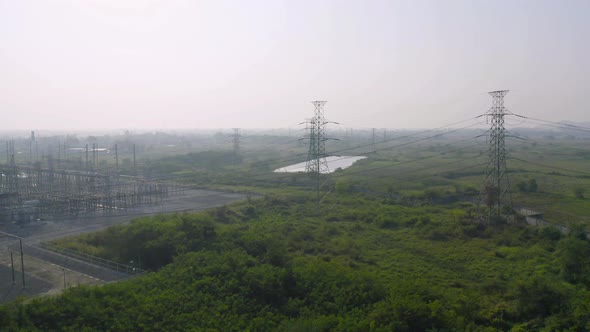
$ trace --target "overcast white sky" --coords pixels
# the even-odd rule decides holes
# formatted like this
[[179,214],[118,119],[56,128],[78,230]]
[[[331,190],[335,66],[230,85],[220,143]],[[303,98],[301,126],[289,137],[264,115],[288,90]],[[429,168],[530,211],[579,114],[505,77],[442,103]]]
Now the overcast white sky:
[[470,118],[486,111],[490,105],[489,90],[511,89],[505,100],[510,111],[548,120],[590,121],[590,0],[433,1],[305,0],[278,1],[86,0],[0,0],[0,129],[180,128],[261,127],[290,127],[311,116],[313,109],[310,100],[327,100],[326,116],[346,127],[434,127]]

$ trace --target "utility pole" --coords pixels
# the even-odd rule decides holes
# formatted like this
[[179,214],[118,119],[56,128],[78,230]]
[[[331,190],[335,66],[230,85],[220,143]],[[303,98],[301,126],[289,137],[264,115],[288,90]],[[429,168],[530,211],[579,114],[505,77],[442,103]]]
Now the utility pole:
[[92,156],[93,168],[93,172],[96,169],[97,157],[96,153],[97,145],[98,144],[94,143],[92,145]]
[[487,133],[489,138],[488,157],[488,162],[485,173],[485,177],[480,196],[480,202],[485,204],[489,207],[488,223],[498,220],[510,212],[512,208],[512,201],[510,185],[506,165],[506,158],[505,139],[507,132],[504,126],[504,115],[512,115],[504,106],[504,97],[508,92],[508,90],[491,91],[489,93],[493,98],[493,103],[491,109],[483,115],[489,119],[491,126]]
[[85,146],[85,158],[86,170],[88,173],[89,169],[89,146],[87,143]]
[[10,193],[14,193],[18,192],[18,167],[16,166],[15,153],[14,141],[10,140],[6,142],[7,162],[7,173],[5,174],[6,178],[6,191]]
[[20,239],[20,246],[21,262],[22,280],[22,287],[23,289],[26,287],[25,284],[25,272],[24,261],[24,257],[23,248],[22,239]]
[[62,159],[60,158],[62,158],[61,153],[61,142],[62,141],[58,140],[58,146],[57,151],[58,149],[57,153],[58,152],[57,154],[58,158],[58,168],[61,168]]
[[114,147],[115,151],[115,155],[116,169],[117,175],[119,172],[119,167],[118,150],[118,144],[115,144]]
[[376,143],[376,128],[372,128],[372,144],[375,145]]
[[35,162],[34,161],[33,145],[35,142],[35,132],[33,131],[31,131],[30,144],[29,143],[30,147],[29,145],[30,151],[30,163],[31,165]]
[[10,162],[11,166],[16,166],[15,157],[16,152],[15,154],[14,140],[11,140],[10,143]]
[[12,285],[15,285],[16,283],[15,278],[14,261],[13,256],[13,252],[14,251],[10,250],[11,267],[12,273]]

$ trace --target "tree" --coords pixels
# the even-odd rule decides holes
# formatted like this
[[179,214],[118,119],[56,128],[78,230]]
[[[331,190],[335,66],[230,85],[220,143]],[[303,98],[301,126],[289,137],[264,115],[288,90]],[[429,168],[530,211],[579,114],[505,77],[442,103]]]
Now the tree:
[[528,182],[528,191],[531,192],[537,192],[538,188],[538,183],[537,185],[536,179],[530,179]]
[[577,187],[573,189],[574,195],[576,198],[580,199],[584,199],[585,189],[581,187]]
[[558,249],[563,277],[568,281],[574,283],[584,283],[590,286],[590,242],[584,239],[581,239],[582,235],[585,239],[585,234],[582,232],[577,232],[574,230],[569,236],[560,241]]
[[519,191],[524,192],[537,192],[538,190],[538,185],[536,179],[530,179],[530,180],[526,182],[524,181],[517,183],[517,187]]
[[515,293],[518,314],[521,319],[531,319],[537,317],[544,317],[558,312],[565,301],[565,294],[557,287],[558,283],[553,283],[547,279],[539,277],[533,277],[526,280],[519,280],[516,282]]

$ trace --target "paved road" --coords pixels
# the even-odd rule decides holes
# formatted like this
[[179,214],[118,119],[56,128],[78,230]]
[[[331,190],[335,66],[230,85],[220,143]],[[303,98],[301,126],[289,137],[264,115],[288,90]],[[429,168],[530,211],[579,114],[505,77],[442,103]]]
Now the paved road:
[[[25,255],[29,255],[60,266],[101,280],[110,281],[127,277],[127,274],[110,270],[40,248],[39,243],[60,238],[98,231],[116,224],[129,223],[132,219],[142,216],[164,213],[198,211],[223,205],[247,198],[244,194],[205,190],[188,190],[182,195],[173,196],[159,204],[142,206],[124,211],[107,211],[74,218],[70,217],[65,217],[33,222],[23,225],[19,225],[10,223],[0,224],[0,232],[8,233],[23,239]],[[10,268],[0,263],[0,275],[4,280],[0,280],[0,302],[6,301],[17,296],[38,294],[46,292],[52,286],[44,280],[27,275],[31,286],[24,290],[19,286],[12,286],[10,280]],[[15,250],[19,249],[18,239],[4,234],[0,234],[0,255],[6,256],[9,252],[8,248]],[[8,257],[0,257],[0,261],[9,261]],[[17,280],[20,280],[20,272],[17,272]],[[16,260],[18,255],[14,255]]]
[[[171,197],[160,204],[142,206],[124,211],[106,211],[84,216],[80,216],[75,218],[69,217],[56,218],[52,220],[46,220],[31,222],[25,225],[9,224],[0,224],[0,231],[12,234],[24,238],[27,244],[32,245],[64,237],[93,232],[104,229],[116,224],[126,223],[133,219],[145,215],[187,211],[198,211],[227,204],[239,200],[245,199],[246,195],[238,193],[232,193],[208,190],[187,190],[185,194]],[[0,248],[8,246],[14,240],[7,237],[0,237]]]

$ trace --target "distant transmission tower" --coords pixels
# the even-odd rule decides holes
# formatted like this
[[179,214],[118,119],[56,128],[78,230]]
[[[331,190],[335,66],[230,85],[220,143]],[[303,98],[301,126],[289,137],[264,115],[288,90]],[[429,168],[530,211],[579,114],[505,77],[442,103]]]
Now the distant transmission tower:
[[233,128],[234,133],[233,133],[232,137],[233,147],[233,161],[234,165],[239,163],[240,159],[240,146],[241,138],[240,129],[238,128]]
[[323,108],[327,101],[311,101],[315,108],[313,118],[306,122],[308,133],[306,137],[309,141],[308,155],[305,168],[305,172],[315,176],[317,198],[318,204],[321,202],[320,195],[322,184],[322,174],[329,174],[329,167],[326,159],[325,142],[330,139],[326,135],[326,126],[329,122],[324,118],[324,110]]
[[13,140],[6,141],[7,161],[7,170],[8,170],[7,174],[4,174],[5,180],[5,187],[7,193],[18,193],[18,170],[15,159],[15,149]]
[[490,121],[491,127],[488,133],[489,139],[488,162],[485,173],[485,177],[480,197],[479,204],[483,203],[487,205],[489,210],[488,222],[498,220],[502,217],[510,213],[512,209],[512,200],[510,187],[506,165],[506,158],[505,139],[507,132],[504,126],[504,116],[511,113],[504,108],[504,97],[508,92],[508,90],[491,91],[489,93],[493,98],[493,103],[492,107],[485,115]]
[[323,107],[328,101],[311,101],[315,108],[313,118],[308,122],[309,138],[309,145],[308,154],[305,171],[312,174],[324,174],[329,172],[329,168],[326,159],[325,146],[325,142],[327,139],[325,136],[325,127],[327,123],[324,117],[324,112]]

